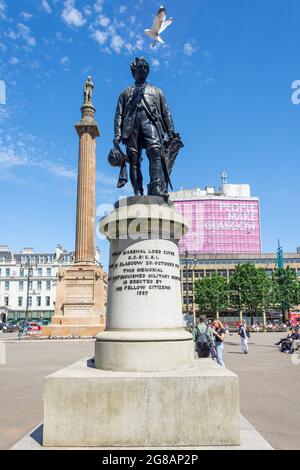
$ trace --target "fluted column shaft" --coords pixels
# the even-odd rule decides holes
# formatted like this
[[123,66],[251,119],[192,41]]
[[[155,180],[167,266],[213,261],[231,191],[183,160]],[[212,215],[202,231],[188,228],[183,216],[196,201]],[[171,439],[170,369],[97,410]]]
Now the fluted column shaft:
[[95,197],[96,171],[96,137],[99,136],[99,131],[96,123],[93,118],[94,116],[94,108],[90,106],[84,106],[82,109],[82,119],[80,123],[75,126],[80,139],[79,144],[78,169],[77,198],[76,233],[75,256],[75,262],[91,263],[95,263],[95,206],[96,202]]

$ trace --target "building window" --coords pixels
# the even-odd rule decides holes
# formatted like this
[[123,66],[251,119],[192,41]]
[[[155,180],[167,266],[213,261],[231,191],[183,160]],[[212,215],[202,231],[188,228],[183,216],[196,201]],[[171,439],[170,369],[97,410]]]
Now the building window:
[[[189,295],[188,300],[188,305],[192,305],[193,303],[193,298],[194,297],[190,296]],[[184,302],[186,305],[186,301],[187,299],[185,298],[184,297]]]
[[50,298],[48,295],[46,298],[46,306],[50,306]]
[[223,277],[227,277],[227,271],[225,270],[218,270],[217,273],[218,275]]
[[10,281],[5,281],[5,290],[8,291],[9,291],[10,283]]
[[4,305],[7,306],[9,305],[9,297],[5,296],[4,299]]
[[42,287],[42,281],[37,281],[37,290],[40,291],[41,291]]
[[19,291],[23,291],[24,285],[24,281],[19,281]]
[[22,269],[24,268],[20,269],[20,277],[24,277],[24,269]]
[[18,306],[21,307],[22,307],[23,303],[23,297],[18,297]]
[[51,290],[51,281],[46,281],[46,290]]
[[32,307],[32,298],[30,295],[28,298],[28,306],[31,307]]
[[28,286],[29,290],[32,290],[33,286],[33,281],[29,281]]
[[47,268],[47,277],[51,277],[51,268]]
[[210,277],[215,274],[216,274],[216,270],[206,270],[206,277]]
[[[194,286],[193,283],[188,283],[188,291],[193,291]],[[184,281],[183,284],[183,290],[186,292],[187,285]]]
[[39,278],[40,277],[42,277],[42,268],[38,268],[37,270]]
[[6,268],[6,277],[10,277],[10,268]]
[[41,297],[39,296],[37,296],[36,299],[37,306],[40,307],[41,305]]
[[204,270],[196,270],[195,273],[195,278],[199,278],[204,277]]

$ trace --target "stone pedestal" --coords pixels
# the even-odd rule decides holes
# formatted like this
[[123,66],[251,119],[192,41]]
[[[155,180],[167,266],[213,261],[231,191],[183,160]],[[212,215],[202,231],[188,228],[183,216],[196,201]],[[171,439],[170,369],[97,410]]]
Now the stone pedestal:
[[95,336],[104,329],[105,325],[106,299],[106,273],[99,267],[92,265],[80,264],[76,264],[66,269],[61,269],[58,274],[56,294],[55,315],[53,316],[51,325],[46,326],[42,328],[42,336]]
[[118,204],[113,212],[100,221],[100,229],[110,241],[110,261],[108,285],[107,323],[105,332],[97,336],[95,351],[95,367],[104,370],[133,371],[149,371],[180,370],[192,368],[194,363],[192,335],[184,330],[181,308],[180,275],[178,241],[187,230],[184,218],[160,197],[130,197]]
[[194,368],[179,371],[159,372],[112,372],[94,369],[92,364],[84,360],[47,377],[45,385],[43,445],[47,447],[102,447],[106,448],[117,447],[149,447],[220,446],[236,446],[240,445],[239,394],[238,377],[209,359],[196,360]]
[[96,336],[94,361],[81,361],[46,378],[44,417],[44,447],[139,447],[238,446],[240,442],[239,403],[239,388],[237,376],[209,359],[195,361],[192,335],[183,329],[181,306],[179,260],[177,241],[188,231],[183,217],[161,198],[137,197],[125,200],[111,213],[101,220],[100,229],[110,241],[110,260],[108,286],[107,324],[104,332]]

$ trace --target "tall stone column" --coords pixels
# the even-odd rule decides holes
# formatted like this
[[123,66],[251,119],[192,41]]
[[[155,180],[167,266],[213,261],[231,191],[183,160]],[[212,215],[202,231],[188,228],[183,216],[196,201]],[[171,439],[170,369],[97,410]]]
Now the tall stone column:
[[94,119],[95,109],[92,103],[86,103],[81,108],[82,116],[81,120],[75,127],[79,136],[78,177],[77,192],[76,240],[75,257],[75,263],[89,263],[94,264],[95,256],[95,194],[96,156],[96,137],[100,136],[99,128]]
[[107,276],[102,267],[96,264],[95,257],[95,211],[96,199],[95,195],[96,173],[96,139],[100,134],[98,126],[94,118],[95,114],[95,109],[91,100],[93,88],[93,84],[90,76],[85,83],[84,94],[84,103],[81,108],[82,118],[75,126],[79,139],[76,228],[75,263],[66,269],[62,268],[58,271],[55,306],[55,311],[51,325],[43,328],[42,336],[94,336],[103,330],[105,325]]

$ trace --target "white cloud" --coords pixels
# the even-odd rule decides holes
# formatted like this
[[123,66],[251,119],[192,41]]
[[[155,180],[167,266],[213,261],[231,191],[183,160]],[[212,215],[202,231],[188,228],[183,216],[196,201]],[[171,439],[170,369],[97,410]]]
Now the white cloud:
[[138,50],[142,50],[144,46],[144,40],[141,38],[137,40],[135,44],[135,48]]
[[7,148],[5,147],[0,149],[0,167],[3,168],[11,168],[17,166],[23,166],[28,164],[28,160],[26,156],[18,155],[14,152],[13,148],[9,147]]
[[0,18],[4,19],[5,17],[6,4],[4,0],[0,0]]
[[127,6],[123,5],[119,7],[119,11],[121,14],[125,12],[127,10]]
[[19,63],[19,59],[15,57],[13,57],[9,60],[9,64],[13,65],[17,65]]
[[103,27],[105,28],[110,24],[110,20],[107,16],[103,15],[100,15],[99,19],[98,20],[99,24]]
[[71,179],[76,179],[77,173],[75,169],[73,168],[57,162],[55,162],[48,160],[41,160],[40,162],[36,161],[34,161],[33,165],[46,170],[52,174],[56,176]]
[[153,58],[151,61],[151,64],[154,69],[158,69],[160,66],[160,61],[157,59]]
[[188,42],[184,44],[184,54],[190,57],[196,52],[198,51],[198,48],[192,45],[192,44]]
[[95,30],[92,34],[92,38],[101,45],[103,45],[106,41],[108,37],[108,33],[107,33],[103,31]]
[[90,16],[92,13],[92,7],[90,5],[86,5],[83,9],[83,11],[82,9],[84,15],[86,16]]
[[97,0],[95,4],[94,3],[94,8],[97,13],[101,13],[103,10],[104,0]]
[[18,37],[20,37],[26,42],[28,46],[32,47],[36,46],[36,41],[34,37],[32,36],[31,35],[31,31],[29,27],[19,22],[17,26],[19,31],[18,33]]
[[38,60],[33,60],[35,61],[30,62],[30,64],[29,64],[32,69],[35,70],[39,68],[40,68],[40,64]]
[[115,178],[111,177],[110,177],[102,172],[98,171],[96,173],[96,182],[110,186],[112,186],[116,187],[117,182]]
[[121,52],[122,48],[123,47],[125,43],[121,36],[117,35],[115,35],[112,37],[111,44],[111,48],[118,54]]
[[70,59],[66,56],[65,56],[61,58],[60,63],[62,65],[68,65],[70,63]]
[[42,0],[41,3],[41,7],[47,14],[51,14],[52,12],[52,10],[47,0]]
[[29,21],[33,16],[33,15],[27,12],[24,11],[20,13],[20,15],[25,21]]
[[75,8],[75,0],[65,0],[64,7],[64,9],[62,13],[62,17],[65,23],[70,26],[78,27],[82,27],[86,22],[86,21],[82,14],[79,10]]
[[[13,173],[15,169],[24,168],[40,170],[40,174],[34,176],[34,181],[30,181],[36,185],[38,177],[40,184],[42,175],[47,178],[49,174],[67,181],[76,181],[77,177],[77,168],[69,165],[59,160],[57,161],[47,158],[41,158],[40,153],[41,143],[37,141],[35,136],[22,134],[19,134],[19,140],[15,142],[6,135],[6,139],[7,143],[5,145],[0,133],[0,179],[7,179],[17,184],[21,183],[27,178],[22,175],[22,178]],[[102,190],[112,192],[112,188],[116,188],[116,178],[97,170],[96,175],[96,181],[107,187]],[[31,146],[35,144],[39,147]]]

